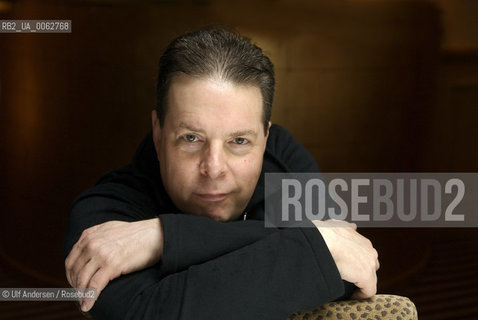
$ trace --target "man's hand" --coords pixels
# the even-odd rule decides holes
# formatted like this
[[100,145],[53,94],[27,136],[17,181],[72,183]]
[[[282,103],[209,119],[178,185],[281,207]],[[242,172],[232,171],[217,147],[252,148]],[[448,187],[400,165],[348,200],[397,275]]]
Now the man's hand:
[[360,299],[368,298],[376,294],[377,288],[377,279],[376,272],[379,268],[378,253],[373,247],[371,242],[356,231],[357,226],[348,222],[335,220],[329,220],[325,221],[313,221],[314,225],[318,228],[323,237],[336,264],[342,279],[355,284],[358,288],[351,298]]
[[[75,288],[96,288],[98,297],[109,281],[122,275],[146,268],[158,262],[162,256],[163,246],[163,236],[161,224],[159,218],[134,222],[110,221],[84,230],[79,240],[73,247],[65,262],[66,276],[71,286]],[[89,311],[94,304],[95,300],[85,300],[80,302],[82,311]]]

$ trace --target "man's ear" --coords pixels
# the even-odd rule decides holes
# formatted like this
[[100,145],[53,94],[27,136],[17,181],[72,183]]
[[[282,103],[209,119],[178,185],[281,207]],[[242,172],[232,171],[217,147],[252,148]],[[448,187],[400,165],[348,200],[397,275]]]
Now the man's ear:
[[266,141],[268,137],[269,136],[269,132],[271,127],[271,123],[272,124],[270,120],[268,123],[268,125],[266,133]]
[[159,151],[161,136],[161,130],[160,121],[156,110],[154,110],[153,109],[151,119],[152,117],[152,132],[153,140],[156,151],[159,157]]
[[264,151],[267,145],[267,142],[269,134],[269,132],[271,127],[271,123],[269,120],[268,125],[265,137],[265,142],[266,142],[264,146]]

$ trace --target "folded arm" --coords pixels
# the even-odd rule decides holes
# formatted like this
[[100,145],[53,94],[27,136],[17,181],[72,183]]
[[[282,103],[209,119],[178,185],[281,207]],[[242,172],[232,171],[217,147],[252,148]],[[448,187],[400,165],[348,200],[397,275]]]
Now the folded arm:
[[[316,229],[303,230],[297,229],[280,230],[263,228],[263,221],[246,221],[222,223],[205,218],[179,214],[175,215],[160,215],[164,239],[164,252],[159,263],[145,263],[136,269],[125,269],[115,264],[115,273],[105,278],[110,282],[101,293],[91,312],[93,316],[106,319],[123,318],[128,313],[131,318],[171,318],[210,315],[223,316],[226,311],[234,313],[227,318],[258,314],[265,318],[284,317],[295,311],[310,309],[322,303],[333,300],[342,294],[344,289],[340,276],[322,238]],[[102,193],[101,189],[79,200],[72,209],[66,248],[66,254],[75,246],[83,231],[99,223],[114,220],[131,222],[139,218],[143,219],[150,218],[145,210],[141,210],[130,203],[126,207],[124,199]],[[138,227],[136,235],[140,238],[148,233]],[[86,273],[94,275],[101,271],[101,267]],[[129,251],[129,263],[137,252]],[[77,265],[70,262],[70,271]],[[92,284],[81,282],[82,286],[87,287]],[[115,221],[107,224],[120,224]],[[92,228],[96,231],[102,226]],[[107,253],[115,250],[103,250]],[[105,268],[111,270],[106,263]]]

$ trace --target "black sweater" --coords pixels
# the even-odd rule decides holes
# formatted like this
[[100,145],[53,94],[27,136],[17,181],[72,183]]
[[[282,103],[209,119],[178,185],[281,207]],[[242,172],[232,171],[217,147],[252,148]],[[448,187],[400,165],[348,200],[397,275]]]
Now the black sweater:
[[277,229],[264,227],[264,172],[319,172],[313,157],[281,126],[272,125],[264,157],[262,172],[254,193],[246,209],[248,213],[246,222],[241,220],[224,223],[207,218],[183,214],[175,207],[165,191],[160,178],[159,167],[151,134],[144,139],[133,160],[132,164],[109,173],[100,179],[97,185],[77,198],[72,207],[65,244],[65,258],[85,228],[111,220],[134,221],[160,217],[164,232],[164,250],[162,259],[157,265],[134,273],[122,276],[110,282],[100,295],[90,313],[94,318],[101,319],[284,319],[295,311],[311,310],[326,302],[339,298],[352,288],[344,285],[326,245],[316,228],[295,228]]

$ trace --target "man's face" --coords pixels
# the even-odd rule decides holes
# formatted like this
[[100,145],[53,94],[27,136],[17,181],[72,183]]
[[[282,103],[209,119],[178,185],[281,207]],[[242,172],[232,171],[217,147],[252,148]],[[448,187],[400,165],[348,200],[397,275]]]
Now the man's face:
[[153,136],[160,166],[161,175],[165,188],[175,205],[183,212],[203,216],[207,216],[220,221],[226,221],[239,217],[245,208],[253,193],[261,171],[264,151],[268,137],[264,135],[264,129],[262,119],[263,111],[262,96],[259,88],[254,86],[244,86],[218,80],[193,78],[188,76],[179,76],[172,81],[168,95],[168,110],[162,129],[153,110]]

